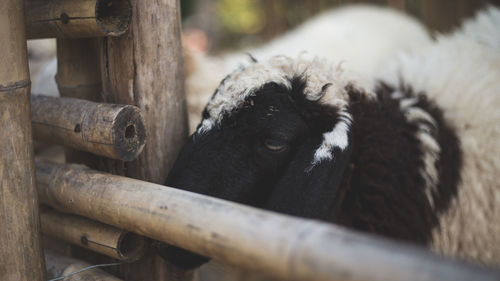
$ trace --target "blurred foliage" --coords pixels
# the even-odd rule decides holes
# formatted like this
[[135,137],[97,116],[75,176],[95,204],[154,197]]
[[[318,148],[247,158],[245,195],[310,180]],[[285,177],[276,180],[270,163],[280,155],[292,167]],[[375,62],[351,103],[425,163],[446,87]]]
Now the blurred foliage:
[[260,1],[250,0],[219,0],[217,4],[217,9],[221,24],[228,32],[244,34],[255,34],[261,31],[266,24],[266,20],[264,16],[263,5],[261,5]]
[[388,6],[401,10],[421,19],[430,28],[444,33],[457,26],[463,18],[471,16],[479,8],[489,3],[500,5],[500,0],[305,0],[181,0],[182,19],[186,19],[185,26],[203,29],[211,40],[211,49],[216,50],[230,48],[239,48],[258,44],[269,40],[300,24],[309,18],[331,8],[346,4],[365,3]]

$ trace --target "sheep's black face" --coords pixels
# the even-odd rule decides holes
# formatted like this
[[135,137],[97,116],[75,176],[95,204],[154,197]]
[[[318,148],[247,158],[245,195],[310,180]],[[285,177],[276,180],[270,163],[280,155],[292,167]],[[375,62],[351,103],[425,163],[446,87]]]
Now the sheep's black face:
[[[170,173],[166,184],[173,187],[293,215],[332,221],[335,215],[335,206],[337,191],[349,153],[349,149],[334,149],[335,161],[320,161],[314,164],[315,152],[322,144],[324,133],[330,131],[339,121],[338,110],[334,107],[322,105],[316,102],[307,100],[304,95],[305,82],[297,77],[291,83],[291,89],[272,83],[266,84],[244,101],[244,105],[223,117],[219,125],[206,131],[193,134],[181,152]],[[185,257],[185,252],[170,249],[169,259],[175,263],[185,266],[196,265],[204,260],[195,256]]]
[[[320,177],[316,171],[327,163],[319,163],[312,169],[314,153],[323,140],[323,133],[332,129],[337,121],[337,109],[320,105],[305,99],[303,93],[304,83],[298,78],[293,81],[292,91],[273,83],[266,84],[253,96],[249,97],[244,106],[222,119],[220,125],[206,132],[194,134],[182,150],[167,180],[167,185],[182,189],[250,205],[313,218],[328,219],[335,214],[324,210],[325,204],[320,211],[318,202],[323,200],[331,202],[331,196],[326,196],[318,190],[307,189],[308,184],[317,186],[318,182],[325,182],[328,190],[323,191],[330,193],[335,189],[332,182]],[[337,162],[342,165],[341,156],[348,152],[336,151],[339,156]],[[337,173],[335,182],[337,185],[341,175]],[[310,198],[311,204],[306,203]]]

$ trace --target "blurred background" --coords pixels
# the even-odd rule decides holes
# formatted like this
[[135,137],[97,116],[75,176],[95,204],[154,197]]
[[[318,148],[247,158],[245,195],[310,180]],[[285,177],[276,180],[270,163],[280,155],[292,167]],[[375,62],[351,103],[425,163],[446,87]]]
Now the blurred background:
[[462,19],[470,17],[479,9],[490,3],[500,5],[500,0],[374,0],[368,1],[352,0],[219,0],[181,0],[181,4],[184,33],[184,44],[194,49],[212,54],[233,49],[247,48],[261,44],[293,28],[308,19],[326,10],[347,4],[366,3],[391,7],[405,12],[421,20],[431,31],[440,32],[447,32],[458,26]]
[[[307,20],[327,10],[344,5],[367,3],[381,6],[385,6],[402,11],[418,19],[426,25],[432,34],[451,31],[464,19],[472,16],[478,10],[489,4],[500,5],[500,0],[355,0],[180,0],[183,31],[183,45],[186,50],[193,51],[201,54],[216,55],[239,49],[246,49],[261,45],[295,27]],[[31,79],[35,87],[41,71],[46,64],[56,56],[55,39],[28,40],[28,50]]]

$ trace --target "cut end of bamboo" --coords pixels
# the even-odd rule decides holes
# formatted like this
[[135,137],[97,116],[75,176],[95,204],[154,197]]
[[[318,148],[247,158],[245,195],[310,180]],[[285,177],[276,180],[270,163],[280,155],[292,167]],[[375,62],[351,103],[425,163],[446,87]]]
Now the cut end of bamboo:
[[46,0],[26,0],[26,35],[28,39],[49,38],[55,37],[60,38],[81,38],[90,37],[119,36],[126,32],[130,24],[132,13],[132,8],[130,0],[88,0],[84,1],[62,0],[44,1]]
[[42,96],[32,96],[32,104],[31,108],[34,139],[59,144],[79,150],[84,151],[114,159],[125,161],[132,161],[141,153],[146,141],[146,133],[145,122],[139,108],[129,105],[122,105],[91,102],[84,100],[69,98],[58,98]]
[[97,0],[95,10],[96,19],[97,23],[101,30],[109,36],[118,36],[126,32],[129,26],[130,21],[132,14],[132,8],[129,0]]
[[62,213],[46,208],[42,205],[40,217],[43,233],[50,236],[73,244],[108,256],[112,258],[127,262],[135,261],[141,258],[146,251],[148,246],[147,239],[140,235],[91,220],[83,217]]
[[124,232],[120,237],[118,243],[117,251],[121,258],[121,260],[130,262],[137,260],[142,257],[145,252],[147,248],[147,244],[146,240],[143,236],[130,232]]
[[134,106],[125,106],[116,117],[113,127],[113,136],[115,153],[119,156],[119,158],[125,161],[132,161],[141,153],[146,141],[146,131],[143,118],[138,108]]

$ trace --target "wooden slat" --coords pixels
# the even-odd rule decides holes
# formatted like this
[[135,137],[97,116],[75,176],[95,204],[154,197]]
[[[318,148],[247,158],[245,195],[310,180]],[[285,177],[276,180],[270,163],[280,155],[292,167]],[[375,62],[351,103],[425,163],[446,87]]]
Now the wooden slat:
[[457,281],[464,280],[498,280],[500,273],[499,269],[490,269],[459,261],[445,259],[421,249],[362,234],[329,224],[277,214],[193,193],[119,176],[93,171],[81,165],[69,166],[41,163],[36,166],[41,201],[56,208],[84,216],[193,251],[246,269],[257,270],[268,275],[286,280],[361,280],[367,281],[426,280]]
[[[147,141],[143,151],[134,162],[125,162],[101,159],[97,165],[100,170],[157,183],[164,183],[170,169],[186,139],[188,130],[184,90],[182,55],[180,32],[180,4],[178,0],[132,0],[133,15],[129,32],[118,38],[103,38],[101,49],[101,68],[103,87],[103,102],[136,105],[142,110],[146,123]],[[140,281],[144,280],[169,281],[192,280],[193,271],[185,271],[172,266],[151,250],[144,258],[137,262],[120,267],[122,279]]]
[[78,150],[90,152],[94,154],[125,161],[131,161],[139,155],[145,144],[146,136],[144,120],[139,109],[135,106],[98,103],[79,99],[67,98],[59,98],[44,96],[33,96],[31,100],[32,104],[31,110],[32,116],[33,134],[35,139],[49,143],[61,144]]
[[131,16],[131,8],[129,0],[80,0],[76,1],[72,0],[26,0],[26,33],[28,39],[47,38],[57,37],[60,38],[71,38],[92,37],[115,36],[121,35],[128,29]]
[[130,262],[138,259],[144,254],[146,247],[146,239],[139,235],[88,219],[83,217],[57,212],[53,210],[41,210],[40,214],[42,233],[61,240],[108,256],[120,260]]
[[5,281],[40,281],[45,280],[45,269],[41,245],[38,207],[33,166],[33,149],[31,135],[30,106],[30,85],[27,56],[27,48],[25,36],[23,2],[19,0],[1,0],[0,5],[0,142],[0,206],[0,280]]

